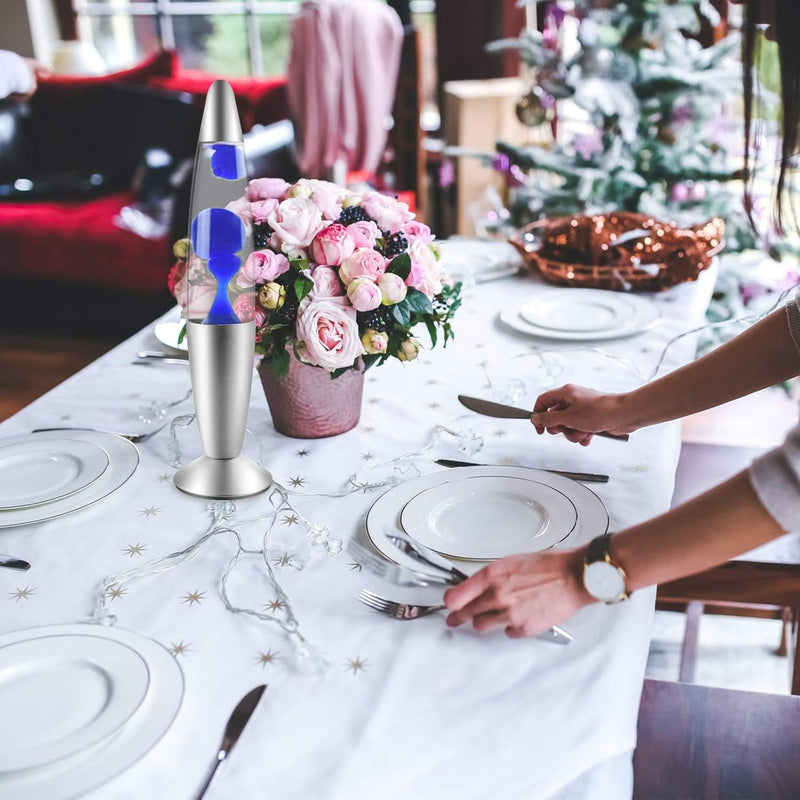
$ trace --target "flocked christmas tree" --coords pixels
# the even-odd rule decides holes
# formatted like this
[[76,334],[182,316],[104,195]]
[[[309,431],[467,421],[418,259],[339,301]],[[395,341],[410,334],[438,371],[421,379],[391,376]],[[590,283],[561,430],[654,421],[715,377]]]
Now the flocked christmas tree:
[[718,215],[726,219],[728,250],[753,246],[753,236],[741,207],[741,183],[736,184],[731,148],[740,138],[734,135],[738,124],[730,121],[731,106],[741,94],[741,66],[736,58],[738,43],[733,36],[705,48],[693,37],[699,31],[701,14],[714,26],[720,18],[709,0],[626,0],[573,0],[569,4],[578,39],[569,39],[564,10],[557,2],[548,7],[544,32],[526,31],[517,39],[494,43],[493,50],[517,48],[535,77],[535,84],[517,107],[520,118],[527,122],[546,121],[557,106],[560,130],[557,143],[548,148],[498,141],[497,148],[511,177],[526,173],[524,182],[512,180],[509,201],[516,224],[544,216],[624,210],[638,211],[690,226]]

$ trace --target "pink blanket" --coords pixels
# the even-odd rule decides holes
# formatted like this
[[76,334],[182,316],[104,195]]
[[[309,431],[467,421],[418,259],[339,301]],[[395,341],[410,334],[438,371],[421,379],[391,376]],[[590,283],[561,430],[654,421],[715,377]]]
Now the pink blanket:
[[291,51],[287,73],[289,103],[296,130],[300,168],[305,177],[330,178],[334,162],[342,159],[350,171],[360,170],[375,171],[385,146],[388,120],[394,101],[403,37],[402,25],[395,11],[380,0],[305,0],[291,24]]

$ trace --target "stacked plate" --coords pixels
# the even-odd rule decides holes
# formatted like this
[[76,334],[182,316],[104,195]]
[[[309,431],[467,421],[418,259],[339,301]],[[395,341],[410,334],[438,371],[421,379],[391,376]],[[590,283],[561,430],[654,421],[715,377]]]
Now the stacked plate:
[[57,430],[59,431],[25,434],[0,440],[0,528],[19,526],[56,518],[96,503],[123,485],[135,471],[139,462],[139,451],[130,441],[114,434],[84,430]]
[[575,546],[607,531],[609,520],[607,510],[599,497],[583,485],[564,477],[540,470],[516,467],[465,467],[433,473],[401,484],[382,495],[371,507],[366,520],[367,535],[377,550],[391,560],[413,569],[419,564],[398,551],[386,537],[400,529],[417,541],[451,559],[458,560],[463,571],[475,572],[490,560],[518,553],[532,553],[562,545]]
[[635,335],[651,328],[660,321],[660,313],[657,305],[648,298],[629,294],[593,289],[541,287],[534,296],[518,307],[504,311],[500,315],[501,321],[518,332],[542,338],[581,342],[621,338]]
[[183,675],[175,658],[159,643],[130,631],[85,624],[71,624],[28,629],[0,636],[0,775],[0,798],[19,800],[55,800],[80,796],[111,779],[144,756],[168,730],[181,704],[183,693]]
[[515,274],[523,267],[523,260],[517,249],[507,242],[455,237],[436,243],[440,252],[442,268],[455,280],[478,283],[494,280]]

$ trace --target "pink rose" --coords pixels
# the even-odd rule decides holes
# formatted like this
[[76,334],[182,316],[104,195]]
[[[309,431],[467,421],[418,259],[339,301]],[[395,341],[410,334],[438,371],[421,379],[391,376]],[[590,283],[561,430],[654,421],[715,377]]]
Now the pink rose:
[[320,210],[324,218],[332,221],[338,219],[342,210],[342,202],[349,192],[345,188],[331,182],[314,179],[301,179],[290,189],[290,195],[309,198]]
[[378,283],[382,296],[382,303],[385,305],[394,305],[404,300],[407,294],[407,285],[399,275],[387,272],[380,277]]
[[339,274],[344,283],[348,284],[357,277],[367,277],[376,282],[386,270],[386,262],[382,255],[373,249],[367,248],[358,248],[342,262]]
[[358,311],[364,312],[372,310],[381,305],[382,297],[381,291],[373,281],[365,277],[359,277],[351,281],[347,288],[347,296],[354,308]]
[[237,275],[236,282],[239,287],[246,288],[250,287],[257,283],[262,283],[273,281],[280,275],[289,270],[290,266],[288,259],[283,254],[275,253],[270,250],[259,250],[251,252],[244,265]]
[[430,299],[442,291],[442,285],[441,276],[437,260],[429,246],[421,241],[416,241],[410,247],[408,251],[412,261],[411,270],[406,280],[406,284],[421,291]]
[[412,220],[405,224],[402,231],[409,243],[412,244],[416,241],[421,241],[425,244],[431,244],[435,238],[430,229],[427,225],[416,220]]
[[347,229],[342,224],[334,223],[323,229],[317,234],[311,244],[310,251],[311,259],[319,265],[339,266],[342,261],[353,253],[355,245]]
[[393,233],[399,232],[408,222],[414,219],[414,215],[409,209],[407,204],[389,196],[374,191],[365,193],[362,203],[364,209],[369,216],[376,221],[379,229]]
[[381,232],[376,223],[371,220],[361,220],[347,226],[347,230],[354,242],[357,248],[362,247],[371,249],[375,247],[376,240],[381,237]]
[[279,203],[277,207],[268,217],[267,221],[269,225],[282,242],[282,247],[285,251],[286,246],[306,248],[323,226],[324,222],[318,207],[309,200],[298,198],[290,198]]
[[233,304],[234,312],[242,322],[248,322],[253,321],[256,317],[256,306],[254,294],[250,292],[245,292],[237,297]]
[[279,200],[284,198],[291,185],[284,180],[277,178],[258,178],[250,181],[247,188],[247,198],[252,202],[274,199]]
[[182,310],[181,318],[195,320],[202,320],[206,317],[216,295],[216,287],[212,284],[189,284],[184,277],[175,284],[175,296]]
[[317,365],[331,371],[345,367],[350,367],[364,351],[359,335],[355,309],[335,302],[329,299],[313,299],[306,297],[301,303],[297,313],[296,334],[298,341],[298,351],[303,361]]
[[246,196],[228,203],[225,208],[239,216],[244,224],[248,236],[252,229],[252,219],[249,201]]
[[311,276],[314,283],[314,289],[311,291],[315,299],[324,298],[340,297],[345,294],[345,290],[339,278],[336,270],[327,266],[317,266],[312,271]]
[[266,200],[252,201],[250,205],[251,216],[255,224],[262,224],[266,223],[269,216],[278,206],[278,201],[275,199],[268,199]]

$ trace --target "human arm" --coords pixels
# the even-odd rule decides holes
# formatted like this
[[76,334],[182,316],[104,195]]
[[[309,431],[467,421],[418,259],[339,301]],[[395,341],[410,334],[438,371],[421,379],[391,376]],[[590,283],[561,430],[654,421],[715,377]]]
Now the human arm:
[[607,430],[616,433],[629,433],[645,426],[678,418],[707,409],[788,379],[800,373],[800,306],[797,296],[783,309],[777,310],[738,336],[701,358],[655,381],[624,394],[602,394],[571,385],[545,392],[537,399],[531,419],[538,432],[563,433],[572,441],[588,444],[593,432]]
[[31,59],[26,59],[11,51],[0,50],[0,99],[13,95],[24,97],[31,95],[37,89],[37,77],[50,73],[48,69]]
[[[706,493],[660,516],[616,534],[611,539],[611,556],[627,573],[629,591],[702,571],[778,537],[784,532],[781,525],[764,506],[754,488],[747,472],[742,472]],[[535,635],[566,620],[580,608],[595,601],[583,588],[582,573],[586,547],[562,552],[519,555],[498,560],[445,594],[445,603],[451,612],[447,619],[447,625],[456,626],[471,621],[477,630],[486,631],[502,626],[512,638]],[[800,485],[795,513],[800,515]]]

